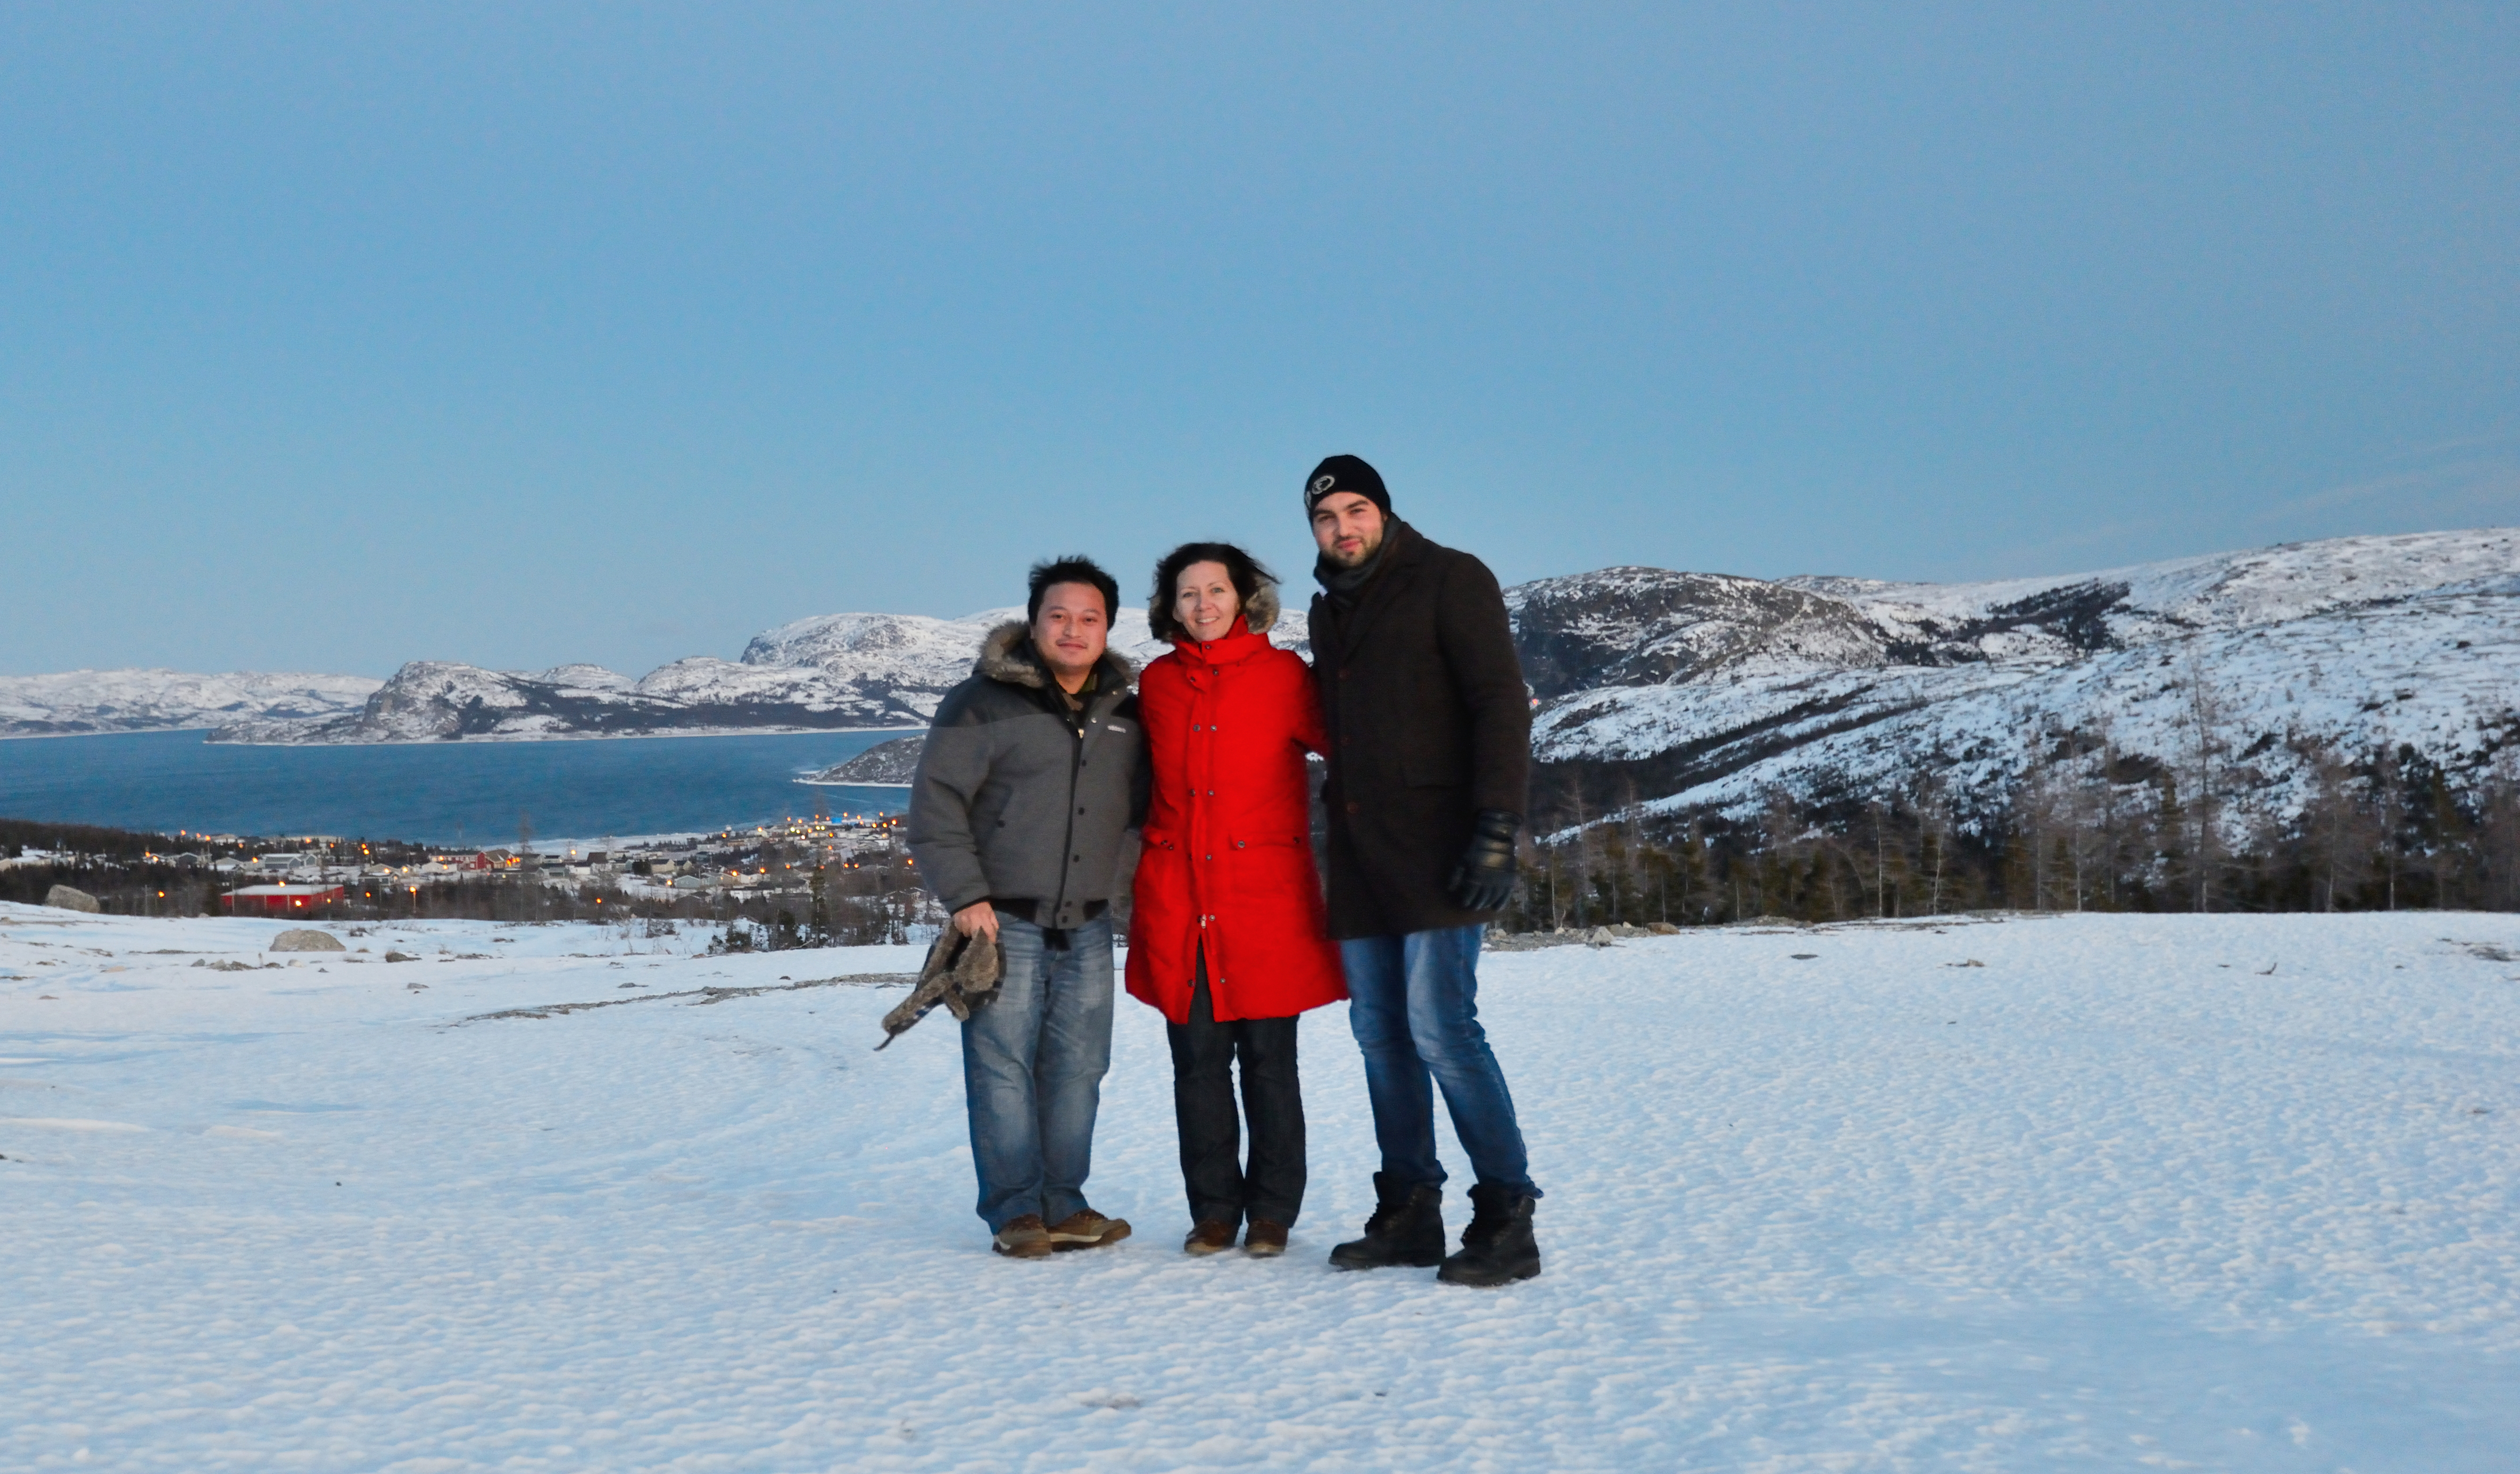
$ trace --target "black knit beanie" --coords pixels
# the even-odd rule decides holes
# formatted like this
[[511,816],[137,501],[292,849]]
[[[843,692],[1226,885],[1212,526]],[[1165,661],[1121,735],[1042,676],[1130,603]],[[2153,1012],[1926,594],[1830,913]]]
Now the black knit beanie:
[[1333,455],[1321,462],[1308,478],[1305,491],[1305,503],[1308,514],[1325,496],[1341,492],[1362,495],[1374,504],[1387,518],[1392,514],[1389,496],[1380,475],[1369,463],[1354,455]]

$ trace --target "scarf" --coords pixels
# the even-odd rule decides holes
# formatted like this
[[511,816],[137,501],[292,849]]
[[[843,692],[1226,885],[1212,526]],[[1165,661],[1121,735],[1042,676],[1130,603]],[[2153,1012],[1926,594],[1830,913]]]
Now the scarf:
[[1333,606],[1343,614],[1353,609],[1360,595],[1378,571],[1391,546],[1391,537],[1387,530],[1385,538],[1373,553],[1354,567],[1344,567],[1333,562],[1326,555],[1318,556],[1314,575]]

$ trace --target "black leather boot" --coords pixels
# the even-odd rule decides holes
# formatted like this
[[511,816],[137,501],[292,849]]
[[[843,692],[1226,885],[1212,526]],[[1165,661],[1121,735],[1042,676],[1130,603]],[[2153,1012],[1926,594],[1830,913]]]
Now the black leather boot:
[[1461,1250],[1443,1260],[1437,1277],[1441,1282],[1490,1287],[1538,1276],[1542,1266],[1533,1228],[1535,1199],[1515,1189],[1481,1184],[1468,1189],[1475,1215],[1462,1234]]
[[1335,1246],[1329,1257],[1330,1265],[1341,1270],[1367,1270],[1393,1266],[1429,1267],[1443,1261],[1445,1234],[1442,1219],[1440,1184],[1403,1184],[1392,1182],[1387,1174],[1377,1173],[1374,1178],[1378,1206],[1369,1220],[1362,1238]]

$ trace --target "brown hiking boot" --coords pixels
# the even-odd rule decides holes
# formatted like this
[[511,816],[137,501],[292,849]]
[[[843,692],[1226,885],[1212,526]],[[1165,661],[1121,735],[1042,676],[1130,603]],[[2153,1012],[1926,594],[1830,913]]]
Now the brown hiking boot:
[[1026,1214],[1014,1218],[997,1231],[993,1238],[993,1248],[998,1254],[1022,1259],[1047,1258],[1054,1250],[1054,1242],[1039,1214]]
[[1234,1228],[1231,1224],[1210,1220],[1197,1223],[1186,1237],[1183,1246],[1187,1254],[1202,1257],[1216,1254],[1233,1246]]
[[1278,1257],[1286,1251],[1288,1230],[1285,1226],[1265,1220],[1254,1220],[1249,1225],[1245,1233],[1244,1246],[1246,1253],[1253,1257]]
[[1132,1229],[1126,1220],[1108,1218],[1087,1207],[1046,1229],[1053,1250],[1060,1252],[1106,1247],[1130,1236]]

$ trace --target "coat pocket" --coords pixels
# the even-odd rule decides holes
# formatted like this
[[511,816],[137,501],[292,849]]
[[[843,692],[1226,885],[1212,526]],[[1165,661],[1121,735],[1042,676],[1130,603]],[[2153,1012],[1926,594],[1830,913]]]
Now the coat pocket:
[[1190,905],[1190,879],[1187,859],[1174,836],[1159,830],[1149,829],[1142,832],[1136,868],[1132,879],[1132,895],[1141,921],[1153,922],[1178,912],[1187,912]]
[[1141,832],[1136,876],[1136,891],[1142,898],[1150,882],[1176,889],[1186,889],[1186,857],[1177,836],[1151,827]]
[[1254,897],[1280,897],[1314,890],[1318,885],[1309,835],[1275,833],[1240,836],[1228,841],[1230,873],[1235,893]]

